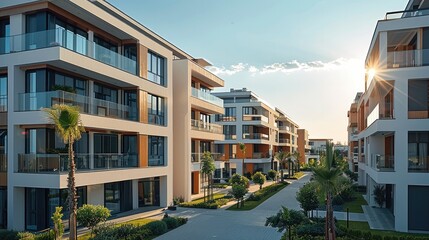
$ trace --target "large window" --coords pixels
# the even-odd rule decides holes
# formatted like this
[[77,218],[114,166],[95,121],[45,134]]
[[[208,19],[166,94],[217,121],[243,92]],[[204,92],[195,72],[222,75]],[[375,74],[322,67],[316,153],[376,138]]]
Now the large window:
[[166,85],[165,76],[165,58],[155,53],[149,51],[148,54],[148,80],[164,86]]
[[236,139],[236,125],[224,125],[223,128],[223,133],[225,136],[225,140],[232,140]]
[[129,108],[127,112],[126,110],[127,118],[130,120],[138,121],[138,111],[137,98],[137,94],[136,90],[127,90],[129,91],[124,91],[124,104]]
[[236,121],[236,108],[234,107],[225,107],[225,113],[223,114],[217,114],[216,117],[216,121]]
[[118,101],[118,92],[117,90],[101,84],[95,83],[94,86],[94,90],[95,98],[104,100],[117,103]]
[[7,75],[0,75],[0,112],[4,112],[7,111],[7,94]]
[[123,136],[122,137],[122,152],[124,155],[124,164],[129,167],[137,167],[138,165],[137,156],[138,158],[137,141],[137,136],[135,135],[125,135]]
[[429,81],[425,80],[409,80],[408,83],[408,115],[410,119],[421,118],[428,118],[428,109],[429,111],[428,104],[428,83]]
[[104,197],[105,207],[111,210],[112,214],[130,210],[132,209],[132,186],[131,181],[121,181],[123,182],[106,183],[104,186]]
[[242,109],[243,113],[241,114],[246,115],[257,115],[258,113],[257,114],[257,109],[253,107],[243,107]]
[[152,124],[161,125],[165,125],[165,119],[164,121],[165,113],[165,102],[164,98],[155,95],[149,94],[148,95],[147,101],[148,109],[148,122]]
[[139,207],[154,206],[159,206],[160,204],[160,188],[159,177],[154,177],[156,178],[147,178],[139,180],[138,185],[138,189]]
[[9,53],[10,51],[10,43],[9,39],[10,33],[10,24],[9,19],[0,19],[0,54]]
[[60,90],[75,93],[81,95],[87,95],[86,91],[87,87],[87,81],[76,77],[53,70],[49,69],[40,69],[36,70],[30,70],[26,72],[26,93],[31,93],[51,91]]
[[408,132],[408,161],[409,165],[408,170],[411,171],[418,171],[429,172],[428,158],[429,159],[428,149],[429,137],[429,132]]
[[151,166],[164,166],[165,162],[166,152],[166,148],[165,143],[166,139],[165,137],[155,136],[149,136],[149,158],[148,165]]

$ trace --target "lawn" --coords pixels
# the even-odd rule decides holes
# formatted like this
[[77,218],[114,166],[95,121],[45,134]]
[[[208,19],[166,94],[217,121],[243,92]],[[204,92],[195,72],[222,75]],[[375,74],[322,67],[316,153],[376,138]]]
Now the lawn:
[[363,213],[363,209],[362,209],[361,205],[367,205],[367,203],[365,199],[363,197],[361,193],[355,193],[355,198],[354,200],[349,202],[345,202],[343,205],[343,211],[347,211],[347,207],[349,210],[349,212],[356,213]]
[[[382,235],[384,239],[384,236],[397,236],[395,237],[414,235],[412,236],[421,237],[429,237],[429,234],[420,234],[404,233],[392,231],[390,231],[374,230],[370,229],[369,224],[366,222],[361,222],[349,221],[349,229],[354,229],[364,231],[368,231],[372,234]],[[343,227],[347,227],[347,222],[339,219],[338,224]]]
[[[275,194],[287,186],[287,184],[281,183],[278,183],[271,185],[264,188],[255,192],[254,194],[268,188],[278,187],[277,188],[275,191],[271,191],[266,194],[256,201],[248,200],[244,202],[244,206],[240,207],[242,208],[237,208],[237,205],[235,204],[229,207],[227,210],[238,211],[246,211],[254,209],[256,207]],[[281,185],[279,186],[276,185]]]
[[[224,198],[225,194],[223,193],[216,193],[213,195],[213,199],[215,200],[219,199]],[[204,202],[204,198],[197,198],[199,199],[192,200],[191,203],[197,204],[200,203]],[[206,198],[207,200],[207,197]]]

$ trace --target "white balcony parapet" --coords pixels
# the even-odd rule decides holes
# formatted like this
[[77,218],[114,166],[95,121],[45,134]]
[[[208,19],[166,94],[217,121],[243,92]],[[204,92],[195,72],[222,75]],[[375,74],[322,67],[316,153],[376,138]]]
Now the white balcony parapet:
[[215,105],[221,107],[223,107],[223,100],[213,95],[209,92],[206,92],[192,87],[192,96],[197,98]]

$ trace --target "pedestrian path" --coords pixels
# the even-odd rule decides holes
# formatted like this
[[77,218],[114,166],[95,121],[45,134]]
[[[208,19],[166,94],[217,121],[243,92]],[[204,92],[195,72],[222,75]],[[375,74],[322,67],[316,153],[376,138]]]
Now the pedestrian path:
[[393,231],[395,230],[394,217],[393,215],[388,209],[384,208],[374,208],[367,205],[363,206],[362,206],[364,212],[368,219],[368,223],[371,229],[384,230],[388,230]]

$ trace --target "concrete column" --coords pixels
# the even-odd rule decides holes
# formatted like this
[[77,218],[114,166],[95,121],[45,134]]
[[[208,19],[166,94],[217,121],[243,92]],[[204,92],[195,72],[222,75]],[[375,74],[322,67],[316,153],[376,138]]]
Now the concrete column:
[[90,169],[94,169],[94,132],[89,132],[88,135],[88,140],[89,144],[88,148],[89,152],[89,167]]
[[167,207],[172,200],[172,190],[167,187],[168,183],[167,185],[168,178],[167,176],[164,176],[160,177],[160,206],[163,207]]
[[7,205],[8,211],[7,209],[8,213],[7,215],[8,219],[8,224],[7,228],[9,229],[13,229],[19,231],[23,231],[25,228],[25,188],[19,187],[11,187],[10,188],[11,184],[8,184],[8,207]]
[[90,114],[95,114],[96,112],[96,106],[94,106],[94,95],[95,97],[94,90],[94,81],[90,81],[92,80],[88,81],[88,93],[89,103],[88,110]]
[[[11,15],[10,18],[10,36],[25,34],[25,15],[23,14],[17,14],[15,15]],[[11,52],[18,51],[22,51],[25,46],[25,39],[22,37],[16,37],[14,38],[13,38],[11,43],[10,46],[10,50]]]
[[94,56],[94,32],[92,31],[88,31],[88,43],[87,41],[88,56],[93,58]]
[[[387,32],[380,32],[379,35],[379,64],[378,68],[380,69],[384,69],[387,68]],[[368,86],[371,80],[370,78],[368,84]]]
[[394,94],[393,100],[394,107],[393,111],[394,113],[394,117],[396,120],[400,120],[400,122],[403,122],[408,120],[408,79],[395,79],[394,88],[393,94]]
[[138,184],[139,179],[136,179],[132,180],[132,208],[135,209],[139,208],[139,200],[138,191],[139,193]]
[[394,206],[395,226],[395,230],[398,231],[403,232],[407,232],[408,230],[408,186],[406,182],[404,181],[397,181],[395,185],[394,192]]

